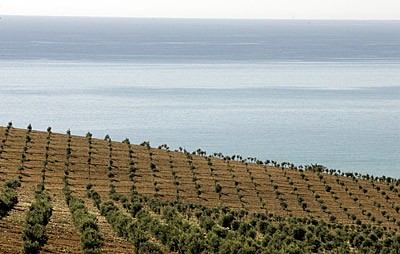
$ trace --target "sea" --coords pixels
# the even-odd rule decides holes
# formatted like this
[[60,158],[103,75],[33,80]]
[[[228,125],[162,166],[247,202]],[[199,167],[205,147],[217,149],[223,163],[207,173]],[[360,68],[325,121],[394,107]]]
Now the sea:
[[85,135],[89,130],[97,139],[109,134],[114,141],[121,141],[128,137],[133,144],[148,140],[154,148],[165,143],[173,150],[182,147],[191,152],[200,148],[210,154],[220,152],[226,155],[238,154],[247,157],[293,163],[297,165],[318,164],[345,172],[400,178],[400,21],[333,21],[311,20],[238,20],[131,18],[37,17],[2,16],[0,20],[0,124],[4,126],[11,120],[15,127],[24,128],[31,123],[34,129],[45,131],[50,125],[54,132],[64,133],[69,129],[75,135]]

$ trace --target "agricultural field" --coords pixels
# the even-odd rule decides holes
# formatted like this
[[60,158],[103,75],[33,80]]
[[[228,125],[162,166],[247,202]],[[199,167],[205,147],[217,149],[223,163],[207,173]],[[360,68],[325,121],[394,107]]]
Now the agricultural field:
[[147,141],[137,146],[127,139],[121,142],[114,142],[108,135],[103,139],[94,139],[89,132],[86,137],[74,136],[69,130],[64,134],[53,133],[49,127],[46,131],[34,131],[30,125],[25,129],[14,128],[11,123],[0,129],[0,253],[274,253],[396,253],[400,248],[400,180],[387,177],[379,177],[329,170],[320,165],[297,167],[289,163],[279,163],[272,161],[261,161],[255,158],[243,158],[239,155],[227,156],[218,153],[209,155],[201,149],[191,153],[180,148],[173,152],[166,144],[153,149]]

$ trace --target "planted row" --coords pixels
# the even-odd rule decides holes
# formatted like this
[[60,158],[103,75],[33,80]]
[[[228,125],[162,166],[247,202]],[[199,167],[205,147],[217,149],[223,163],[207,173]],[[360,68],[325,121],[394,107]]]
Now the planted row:
[[12,122],[9,122],[5,130],[4,136],[0,144],[0,157],[4,151],[4,148],[6,145],[7,140],[9,136],[10,130],[12,126]]
[[95,206],[99,209],[102,216],[105,216],[108,222],[113,228],[117,235],[123,238],[129,242],[134,246],[136,254],[141,253],[141,254],[162,253],[160,246],[150,241],[147,235],[138,225],[137,221],[133,221],[132,217],[126,215],[117,208],[112,201],[102,202],[99,194],[91,188],[88,191],[88,196],[93,199]]
[[[68,178],[69,174],[69,160],[71,156],[71,134],[68,130],[68,138],[67,142],[68,144],[66,156],[66,168],[64,171],[65,174],[63,178],[64,184],[63,192],[64,192],[66,202],[70,210],[75,227],[81,232],[80,237],[81,247],[84,254],[97,254],[102,253],[103,238],[99,231],[96,217],[88,212],[86,208],[83,200],[73,195],[71,190],[69,186]],[[89,149],[91,149],[91,135],[88,135],[89,143]],[[90,161],[88,158],[89,171],[90,173]],[[89,178],[89,186],[91,186]]]
[[44,185],[40,183],[37,188],[38,188],[35,196],[35,200],[29,208],[24,226],[23,233],[23,253],[31,254],[38,253],[42,247],[47,241],[48,237],[46,233],[46,227],[49,221],[52,214],[52,206],[50,196],[44,189]]
[[[233,211],[225,207],[211,209],[201,205],[187,204],[172,202],[165,202],[149,199],[150,207],[158,206],[167,225],[176,225],[179,229],[182,219],[176,212],[183,214],[194,214],[202,230],[196,241],[201,241],[204,234],[207,248],[203,250],[199,249],[192,253],[210,252],[217,253],[326,253],[348,253],[352,252],[369,253],[396,253],[400,246],[400,237],[393,231],[386,231],[371,225],[351,226],[335,223],[329,223],[319,220],[304,218],[296,218],[286,219],[282,217],[263,214],[248,214],[245,210]],[[180,235],[188,236],[183,230]],[[190,249],[186,249],[184,253],[190,253]],[[170,234],[176,233],[171,230]],[[163,227],[159,227],[160,232]]]
[[17,180],[13,180],[11,181],[7,181],[4,185],[2,193],[0,195],[0,219],[1,219],[7,215],[14,207],[18,202],[18,199],[17,188],[21,186],[21,182]]
[[81,245],[84,254],[97,254],[102,253],[103,239],[102,235],[99,232],[99,230],[96,217],[88,212],[84,204],[83,200],[77,197],[73,196],[69,187],[65,185],[64,190],[65,198],[71,213],[73,221],[75,226],[81,233],[80,237]]

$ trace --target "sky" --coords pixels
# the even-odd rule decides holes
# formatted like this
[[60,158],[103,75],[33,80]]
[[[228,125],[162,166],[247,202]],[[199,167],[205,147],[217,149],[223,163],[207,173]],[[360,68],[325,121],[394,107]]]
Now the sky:
[[116,17],[148,17],[187,18],[226,18],[249,19],[339,19],[384,20],[400,20],[400,0],[0,0],[0,15],[30,15],[53,16],[93,16]]

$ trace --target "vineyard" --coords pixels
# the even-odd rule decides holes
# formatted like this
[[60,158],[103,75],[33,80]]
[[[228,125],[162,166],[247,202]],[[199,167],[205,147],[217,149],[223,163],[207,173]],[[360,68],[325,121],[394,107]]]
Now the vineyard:
[[262,161],[256,158],[244,158],[239,155],[225,156],[220,153],[209,154],[201,150],[189,152],[182,148],[172,151],[166,144],[153,149],[148,141],[136,146],[127,139],[121,142],[112,141],[108,135],[103,139],[95,139],[90,132],[85,137],[73,136],[69,130],[64,134],[53,133],[50,127],[42,132],[33,130],[30,125],[25,129],[16,129],[10,123],[0,129],[0,253],[322,253],[398,253],[400,246],[400,180],[387,177],[380,177],[330,170],[320,165],[298,166],[286,162]]

